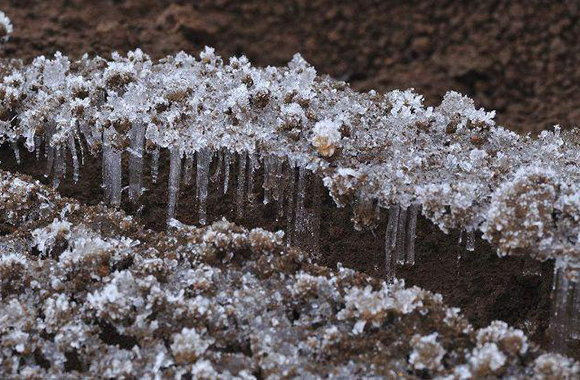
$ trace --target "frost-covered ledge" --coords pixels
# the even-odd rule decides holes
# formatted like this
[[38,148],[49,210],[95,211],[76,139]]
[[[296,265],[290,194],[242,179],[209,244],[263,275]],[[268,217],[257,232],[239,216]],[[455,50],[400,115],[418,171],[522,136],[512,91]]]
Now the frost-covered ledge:
[[[77,181],[80,167],[87,154],[102,156],[105,197],[110,204],[120,206],[122,194],[122,155],[129,155],[129,199],[137,204],[143,190],[144,155],[151,155],[151,173],[156,178],[160,148],[171,151],[167,221],[174,219],[181,182],[190,182],[195,165],[200,225],[205,223],[209,179],[223,182],[222,192],[233,191],[237,214],[242,216],[256,195],[256,185],[264,189],[263,203],[276,202],[288,225],[286,237],[317,240],[319,232],[321,180],[339,206],[353,205],[355,228],[374,226],[381,208],[390,209],[385,241],[387,275],[392,278],[395,264],[415,263],[414,244],[416,216],[419,211],[446,232],[456,227],[467,232],[467,249],[472,249],[476,230],[497,247],[500,254],[527,254],[542,260],[556,258],[558,289],[562,289],[563,305],[567,305],[575,292],[580,258],[579,132],[544,131],[538,138],[516,134],[494,124],[494,113],[475,108],[472,100],[450,91],[437,108],[422,106],[422,96],[409,91],[354,93],[347,84],[320,75],[297,54],[287,67],[254,68],[245,57],[230,59],[228,65],[208,47],[197,59],[182,52],[155,63],[139,50],[122,57],[115,53],[111,61],[85,56],[75,63],[58,53],[54,58],[37,57],[29,66],[17,61],[4,62],[0,87],[0,142],[11,143],[18,159],[20,143],[40,157],[43,147],[47,171],[56,187],[69,170]],[[256,171],[261,170],[264,183],[255,184]]]

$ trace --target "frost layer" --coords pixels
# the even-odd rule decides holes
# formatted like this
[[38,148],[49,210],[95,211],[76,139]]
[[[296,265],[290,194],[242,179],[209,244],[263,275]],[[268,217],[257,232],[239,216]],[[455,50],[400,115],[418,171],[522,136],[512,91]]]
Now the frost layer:
[[40,56],[27,66],[18,61],[5,62],[0,87],[0,142],[11,143],[17,156],[21,142],[31,151],[44,149],[47,172],[55,186],[70,172],[76,180],[85,154],[102,154],[104,196],[110,204],[119,205],[122,200],[122,155],[129,155],[129,199],[137,203],[141,193],[144,155],[152,155],[152,176],[157,178],[159,149],[171,150],[168,220],[173,218],[178,203],[180,182],[189,182],[195,157],[200,206],[198,219],[202,225],[206,219],[207,182],[212,161],[219,161],[212,179],[223,181],[223,191],[228,192],[231,174],[236,176],[235,196],[238,216],[255,200],[255,171],[263,170],[264,203],[279,202],[281,216],[287,215],[289,226],[298,235],[304,231],[316,236],[316,204],[311,210],[304,207],[305,192],[319,191],[312,178],[321,178],[338,205],[356,204],[354,220],[357,228],[373,226],[374,209],[389,208],[393,219],[387,232],[387,255],[392,263],[414,263],[414,224],[418,210],[445,231],[456,228],[467,230],[468,249],[473,249],[474,232],[478,230],[504,254],[527,252],[541,259],[563,257],[575,266],[579,261],[580,207],[578,130],[560,134],[559,127],[553,132],[544,132],[537,138],[520,136],[494,124],[494,113],[475,108],[471,99],[450,91],[437,108],[422,106],[422,96],[409,91],[355,93],[344,83],[320,75],[297,54],[286,67],[253,68],[245,57],[231,58],[227,64],[208,47],[196,58],[181,52],[155,63],[138,49],[124,57],[114,53],[111,61],[86,56],[74,62],[58,53],[51,59]]

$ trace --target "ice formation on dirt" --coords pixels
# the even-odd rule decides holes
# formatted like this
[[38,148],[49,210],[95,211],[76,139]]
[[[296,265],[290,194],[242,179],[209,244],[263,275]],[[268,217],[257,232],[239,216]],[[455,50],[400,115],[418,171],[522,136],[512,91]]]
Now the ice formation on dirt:
[[304,252],[285,245],[282,233],[272,233],[260,229],[246,230],[224,220],[199,229],[172,220],[167,231],[159,232],[144,229],[130,216],[107,206],[85,206],[25,177],[0,171],[0,219],[8,230],[0,235],[0,378],[76,378],[86,376],[100,378],[168,378],[241,379],[298,377],[311,378],[399,378],[468,378],[492,376],[572,379],[580,374],[578,363],[564,356],[544,352],[528,340],[522,332],[497,321],[477,331],[456,310],[445,307],[440,296],[416,287],[406,288],[401,280],[388,284],[342,267],[333,270],[313,264]]
[[0,11],[0,42],[6,42],[10,37],[13,31],[13,26],[10,19],[8,18],[4,12]]
[[196,58],[183,52],[154,63],[139,49],[123,57],[114,53],[111,61],[85,56],[75,63],[58,53],[51,59],[41,56],[28,65],[16,60],[3,64],[0,88],[0,143],[10,143],[18,160],[20,144],[46,158],[46,175],[52,177],[55,188],[66,174],[77,178],[85,154],[101,155],[105,200],[116,207],[122,203],[123,157],[128,157],[129,199],[137,205],[143,189],[144,155],[150,155],[152,178],[158,177],[160,148],[170,151],[168,223],[174,219],[182,182],[190,182],[195,161],[199,225],[207,223],[206,201],[209,181],[223,181],[223,193],[232,192],[238,217],[246,214],[256,202],[256,172],[262,173],[263,203],[277,202],[279,219],[287,221],[286,242],[300,243],[312,251],[317,251],[322,185],[328,190],[338,206],[354,206],[354,228],[373,228],[381,209],[388,209],[389,220],[385,238],[386,272],[390,281],[394,278],[396,265],[413,264],[416,222],[418,211],[446,232],[452,229],[465,230],[466,249],[474,250],[476,232],[495,245],[500,254],[526,254],[542,260],[553,258],[558,260],[557,308],[573,311],[555,316],[555,326],[569,326],[580,309],[569,291],[575,289],[580,265],[580,194],[578,190],[580,153],[578,130],[561,133],[558,127],[535,138],[516,134],[494,124],[494,113],[475,108],[472,99],[450,91],[437,108],[423,106],[422,97],[410,90],[403,91],[356,93],[345,83],[320,75],[297,54],[286,67],[253,68],[245,57],[231,58],[227,64],[208,47]]

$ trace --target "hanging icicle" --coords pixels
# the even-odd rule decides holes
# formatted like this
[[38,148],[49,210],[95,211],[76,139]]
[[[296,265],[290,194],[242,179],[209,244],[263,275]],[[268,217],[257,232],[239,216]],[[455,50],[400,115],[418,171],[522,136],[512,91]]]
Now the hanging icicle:
[[119,149],[114,148],[109,151],[110,169],[110,176],[111,176],[109,180],[111,184],[110,204],[116,207],[119,207],[121,203],[122,185],[122,155]]
[[247,173],[248,171],[247,188],[247,194],[248,206],[250,210],[253,209],[255,200],[254,187],[254,177],[255,171],[257,164],[257,157],[256,153],[249,154],[249,159]]
[[395,248],[397,244],[397,232],[399,224],[399,217],[400,209],[399,205],[394,205],[389,208],[387,228],[386,232],[385,241],[385,264],[386,282],[392,282],[395,276],[395,264],[396,260],[395,253]]
[[55,148],[55,155],[53,173],[53,180],[52,185],[54,188],[58,188],[62,179],[64,178],[66,168],[65,164],[63,148],[59,146]]
[[15,159],[18,165],[20,165],[21,164],[20,153],[18,145],[16,142],[11,142],[11,144],[10,144],[14,153]]
[[295,170],[295,166],[293,162],[289,159],[288,166],[289,166],[288,173],[289,179],[287,193],[287,208],[286,215],[287,225],[286,229],[287,245],[290,246],[292,242],[292,237],[294,233],[293,217],[294,209],[294,198],[296,178]]
[[83,165],[85,164],[85,155],[84,148],[83,144],[82,139],[75,135],[74,139],[76,140],[74,141],[78,141],[78,144],[80,153],[81,161],[80,159],[80,164]]
[[54,158],[55,148],[51,146],[49,142],[47,142],[46,145],[46,153],[47,161],[46,168],[44,176],[46,178],[50,177],[53,167]]
[[364,196],[362,192],[358,192],[356,195],[356,199],[353,208],[353,217],[350,219],[353,223],[355,230],[360,231],[367,229],[373,230],[376,226],[378,222],[380,213],[379,215],[376,208],[373,207],[373,200],[370,198]]
[[68,140],[68,145],[70,153],[71,153],[73,170],[73,180],[76,184],[79,178],[79,169],[80,171],[76,147],[75,139],[73,134],[70,134]]
[[411,265],[415,265],[415,248],[416,230],[417,218],[419,209],[419,205],[415,204],[411,204],[408,210],[408,213],[406,249],[406,264]]
[[156,146],[152,152],[151,165],[151,178],[153,183],[157,183],[158,177],[159,160],[160,152],[159,147]]
[[172,147],[170,150],[170,168],[168,189],[169,195],[167,209],[167,223],[171,222],[171,220],[175,218],[175,211],[177,206],[180,183],[181,171],[181,153],[180,149],[176,147]]
[[568,264],[561,259],[557,259],[554,268],[554,275],[552,293],[552,313],[550,321],[551,350],[565,354],[570,354],[580,342],[580,280],[577,273],[573,273],[578,269],[569,270]]
[[264,195],[263,204],[268,204],[270,201],[270,188],[271,186],[270,181],[270,177],[271,165],[272,167],[270,156],[266,155],[263,160],[264,164],[263,184],[262,186],[264,190]]
[[183,172],[183,183],[186,187],[190,184],[193,173],[193,156],[186,156],[184,164]]
[[206,208],[208,192],[209,172],[212,155],[208,148],[206,147],[197,152],[197,160],[196,183],[196,195],[198,206],[198,219],[200,225],[205,225],[207,222],[207,213]]
[[37,162],[40,158],[42,142],[43,140],[41,136],[36,135],[34,136],[35,146],[35,155]]
[[238,174],[236,193],[236,215],[238,219],[243,218],[245,205],[245,195],[246,177],[245,179],[246,171],[247,153],[243,152],[239,154],[238,163],[239,161]]
[[224,157],[224,153],[222,148],[217,151],[218,159],[215,171],[213,175],[211,177],[211,182],[215,184],[219,181],[221,175]]
[[230,178],[230,170],[232,158],[232,153],[228,150],[226,150],[224,157],[224,174],[223,191],[223,195],[227,194]]
[[105,201],[114,206],[119,207],[121,203],[122,181],[122,171],[121,150],[112,145],[117,132],[112,128],[108,128],[103,131],[103,186],[105,193]]
[[144,144],[145,128],[143,124],[139,123],[135,123],[131,128],[130,137],[129,160],[129,199],[135,204],[141,196],[143,188],[143,158]]
[[407,226],[407,208],[400,207],[399,218],[397,230],[396,247],[396,260],[398,265],[403,265],[405,262],[405,255],[406,251],[405,249]]
[[270,183],[270,189],[272,197],[275,201],[279,201],[281,196],[280,194],[281,192],[282,173],[283,167],[283,161],[277,157],[272,157],[272,165],[271,169],[272,171],[269,177]]
[[306,169],[299,166],[298,169],[298,179],[297,188],[296,203],[294,223],[294,233],[295,237],[294,240],[298,240],[303,233],[305,229],[305,208],[306,186]]

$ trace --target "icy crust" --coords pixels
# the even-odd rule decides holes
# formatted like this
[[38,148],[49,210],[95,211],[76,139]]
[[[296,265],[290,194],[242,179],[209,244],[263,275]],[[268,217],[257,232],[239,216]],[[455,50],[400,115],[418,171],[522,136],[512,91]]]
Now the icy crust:
[[[239,169],[236,193],[239,214],[243,213],[247,187],[253,186],[253,171],[263,166],[265,173],[265,204],[273,194],[276,200],[295,190],[287,175],[298,167],[316,173],[339,205],[362,204],[354,218],[356,227],[373,226],[373,207],[401,206],[398,223],[406,223],[407,209],[411,204],[446,232],[457,227],[467,231],[470,240],[477,229],[504,254],[530,253],[541,259],[563,257],[573,266],[579,263],[580,204],[578,130],[561,134],[557,126],[553,132],[545,131],[537,138],[515,134],[494,123],[494,113],[475,108],[473,100],[451,91],[436,108],[422,106],[423,97],[411,91],[355,93],[344,83],[320,75],[297,54],[286,67],[253,68],[245,57],[231,58],[227,64],[208,47],[196,58],[181,52],[155,63],[139,49],[123,57],[114,53],[111,60],[84,57],[75,63],[58,53],[51,59],[40,56],[27,66],[18,61],[4,63],[0,89],[0,141],[12,143],[17,155],[20,140],[30,151],[44,146],[48,175],[52,175],[55,187],[71,167],[76,180],[84,155],[103,153],[103,172],[106,201],[117,206],[121,201],[121,154],[130,155],[130,200],[137,201],[142,189],[143,155],[152,155],[152,172],[155,179],[160,147],[172,151],[168,218],[173,218],[181,179],[189,181],[194,155],[198,165],[197,174],[202,182],[197,196],[204,200],[209,165],[217,152],[224,169],[224,194],[227,190],[231,163],[235,161]],[[200,221],[205,221],[205,206],[200,206]],[[414,262],[414,252],[410,252],[406,261]]]
[[498,322],[477,331],[454,309],[446,308],[440,296],[415,287],[407,288],[399,280],[389,285],[340,266],[336,272],[310,263],[307,255],[283,244],[282,234],[256,229],[249,231],[222,220],[202,229],[173,222],[168,232],[146,231],[129,216],[104,206],[88,207],[61,197],[53,190],[14,174],[0,172],[0,220],[12,230],[0,236],[0,378],[92,377],[99,378],[184,378],[285,378],[297,376],[309,378],[411,377],[469,378],[486,376],[520,378],[572,379],[580,375],[578,364],[566,357],[541,351],[520,331]]

